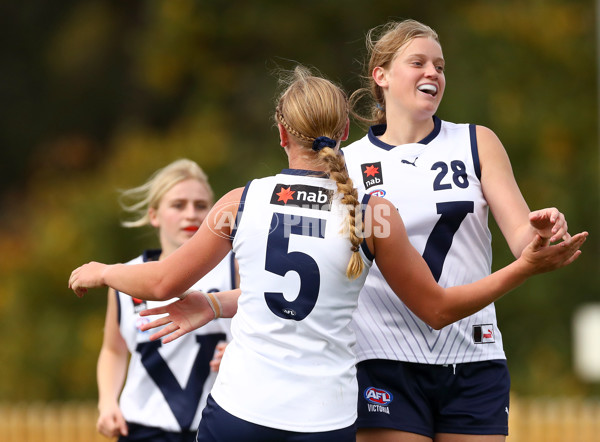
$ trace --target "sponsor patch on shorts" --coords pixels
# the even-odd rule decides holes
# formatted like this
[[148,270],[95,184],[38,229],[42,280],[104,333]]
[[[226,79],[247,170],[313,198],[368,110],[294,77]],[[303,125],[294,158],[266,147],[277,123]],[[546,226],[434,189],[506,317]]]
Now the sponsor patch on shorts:
[[392,394],[385,390],[374,387],[368,387],[364,392],[364,397],[367,402],[367,408],[369,412],[382,413],[391,414],[388,406],[392,402],[393,398]]

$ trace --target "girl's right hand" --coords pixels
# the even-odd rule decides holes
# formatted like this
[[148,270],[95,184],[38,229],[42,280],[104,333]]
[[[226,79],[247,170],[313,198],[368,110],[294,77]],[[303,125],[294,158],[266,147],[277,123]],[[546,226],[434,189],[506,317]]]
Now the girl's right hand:
[[118,404],[114,404],[113,406],[100,410],[100,414],[97,421],[97,431],[104,436],[110,438],[121,436],[128,436],[128,428]]
[[549,238],[543,238],[537,235],[523,251],[519,259],[524,261],[527,265],[532,275],[552,271],[570,264],[580,256],[581,252],[580,248],[587,238],[589,232],[582,232],[554,245],[549,245]]

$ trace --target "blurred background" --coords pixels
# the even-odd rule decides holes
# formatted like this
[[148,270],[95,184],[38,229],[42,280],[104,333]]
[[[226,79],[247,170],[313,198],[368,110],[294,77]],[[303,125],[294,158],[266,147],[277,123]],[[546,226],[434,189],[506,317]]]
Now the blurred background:
[[[255,177],[276,173],[287,164],[271,118],[278,89],[276,68],[290,69],[297,63],[315,67],[350,93],[361,86],[366,31],[391,19],[413,18],[432,26],[439,33],[446,61],[447,88],[437,116],[448,121],[477,123],[492,128],[504,143],[523,193],[531,209],[555,206],[566,214],[571,232],[590,231],[583,255],[574,265],[533,279],[496,303],[515,394],[524,397],[600,398],[600,381],[581,375],[576,366],[574,316],[582,306],[600,302],[600,215],[597,4],[592,0],[418,1],[399,0],[291,1],[105,0],[4,2],[0,7],[0,331],[0,403],[95,401],[95,365],[101,342],[107,290],[96,289],[80,300],[66,287],[70,271],[86,261],[125,262],[158,243],[152,231],[125,229],[118,224],[124,215],[117,204],[118,190],[141,184],[155,170],[182,156],[195,160],[206,170],[217,197]],[[492,218],[490,224],[494,238],[494,270],[513,259]],[[584,349],[600,356],[600,339],[584,332]],[[349,143],[363,136],[365,129],[353,123]]]

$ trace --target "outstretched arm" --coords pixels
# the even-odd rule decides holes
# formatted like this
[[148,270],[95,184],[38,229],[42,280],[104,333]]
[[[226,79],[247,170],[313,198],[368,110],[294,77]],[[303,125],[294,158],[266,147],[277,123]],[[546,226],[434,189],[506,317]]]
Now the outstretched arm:
[[391,288],[413,312],[432,327],[438,329],[478,311],[520,285],[533,275],[551,271],[569,264],[575,260],[581,253],[579,249],[588,236],[586,231],[556,245],[546,246],[547,240],[537,235],[531,242],[516,261],[486,277],[473,283],[444,289],[436,283],[426,263],[409,241],[401,217],[391,203],[381,198],[372,197],[369,203],[373,212],[379,214],[373,218],[373,226],[366,225],[367,243],[374,254],[378,266]]
[[80,297],[86,293],[88,288],[98,287],[106,285],[138,298],[148,300],[166,300],[180,295],[218,264],[231,249],[230,237],[243,188],[229,192],[217,202],[194,236],[166,258],[164,260],[134,265],[119,264],[109,265],[93,262],[84,265],[74,270],[69,278],[69,287]]
[[[214,307],[210,305],[210,299],[200,292],[196,291],[190,293],[183,299],[167,305],[145,310],[139,313],[142,316],[147,316],[161,314],[167,314],[167,316],[162,317],[142,326],[140,330],[145,331],[158,327],[165,326],[150,337],[151,340],[163,338],[163,343],[168,343],[200,327],[217,318]],[[241,293],[241,289],[236,289],[231,291],[214,293],[211,294],[217,299],[220,304],[219,309],[221,313],[220,317],[231,318],[237,311],[237,301]]]
[[516,182],[508,154],[501,142],[494,132],[488,128],[481,126],[476,126],[478,150],[481,168],[481,184],[483,193],[493,215],[515,258],[519,257],[526,246],[538,235],[554,243],[562,239],[567,241],[570,237],[565,216],[556,208],[547,208],[531,212]]

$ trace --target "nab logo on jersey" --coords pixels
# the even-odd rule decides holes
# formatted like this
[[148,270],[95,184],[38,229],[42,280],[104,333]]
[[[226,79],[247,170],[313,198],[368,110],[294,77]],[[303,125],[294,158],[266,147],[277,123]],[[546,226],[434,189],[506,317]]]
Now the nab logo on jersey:
[[362,176],[365,190],[371,187],[383,184],[383,179],[382,175],[381,162],[374,163],[366,163],[361,165]]
[[390,403],[393,399],[392,394],[384,390],[373,387],[369,387],[369,388],[365,390],[364,395],[365,399],[374,404],[381,405],[386,405]]
[[132,297],[133,306],[135,314],[136,313],[138,313],[143,310],[147,309],[147,301]]
[[273,191],[270,203],[275,205],[286,206],[295,206],[305,208],[330,211],[331,207],[331,202],[334,191],[330,189],[305,185],[291,185],[277,184]]

